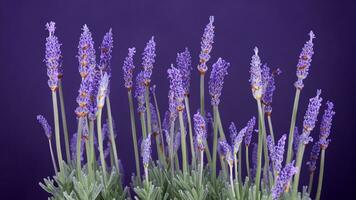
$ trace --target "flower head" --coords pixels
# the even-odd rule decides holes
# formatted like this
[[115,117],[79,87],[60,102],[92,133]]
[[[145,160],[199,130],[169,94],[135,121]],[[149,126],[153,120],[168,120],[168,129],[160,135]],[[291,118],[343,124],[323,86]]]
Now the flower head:
[[100,61],[98,67],[102,73],[106,72],[107,73],[110,75],[111,75],[111,70],[110,61],[112,56],[111,56],[113,45],[113,37],[112,30],[110,27],[110,30],[104,35],[100,49],[101,54],[100,55]]
[[188,48],[185,48],[185,51],[177,54],[176,63],[177,61],[177,68],[181,71],[182,75],[183,88],[186,96],[187,95],[189,94],[190,80],[190,76],[192,68],[191,65],[191,56],[189,51]]
[[136,77],[135,97],[137,99],[138,105],[138,109],[137,107],[138,112],[143,113],[144,113],[146,109],[145,106],[145,93],[144,76],[144,72],[142,71],[138,73]]
[[150,40],[147,43],[143,53],[143,60],[142,64],[144,69],[144,75],[143,73],[144,82],[146,85],[150,83],[151,79],[150,80],[152,73],[153,65],[155,61],[155,56],[156,56],[155,52],[156,44],[154,40],[154,36],[152,36]]
[[314,129],[317,118],[319,111],[321,105],[322,99],[320,96],[321,92],[321,90],[317,90],[317,95],[309,100],[309,104],[306,112],[304,117],[303,128],[303,133],[304,133],[308,136],[313,129]]
[[250,65],[251,65],[250,70],[250,80],[249,80],[251,85],[252,93],[255,99],[257,100],[261,99],[263,92],[262,73],[261,66],[261,62],[260,58],[258,54],[258,49],[256,46],[254,49],[254,54],[252,57],[252,59]]
[[279,198],[286,188],[293,175],[297,173],[297,167],[294,167],[294,161],[292,161],[292,162],[286,165],[283,169],[279,175],[275,184],[272,189],[272,199],[274,200],[278,200]]
[[246,133],[248,129],[248,127],[247,126],[242,129],[241,129],[239,133],[237,133],[237,130],[235,125],[232,121],[229,127],[231,140],[232,141],[233,151],[234,154],[238,154],[236,153],[238,152],[244,136]]
[[201,112],[197,112],[194,116],[194,123],[195,139],[197,147],[199,151],[204,151],[205,147],[204,141],[206,140],[207,130],[206,123],[204,117],[199,113]]
[[97,108],[100,109],[104,106],[106,95],[107,97],[107,92],[110,79],[110,77],[107,73],[103,73],[105,74],[101,77],[98,91],[97,98]]
[[167,70],[169,79],[170,81],[170,89],[172,93],[171,95],[172,95],[174,100],[175,106],[177,110],[183,110],[184,106],[183,104],[184,96],[184,91],[183,86],[182,75],[179,69],[174,67],[172,63],[171,68],[170,68]]
[[78,91],[78,96],[76,100],[78,104],[78,106],[75,110],[75,112],[78,118],[87,116],[89,112],[90,96],[90,79],[87,77],[85,77],[81,82],[80,87]]
[[151,159],[151,136],[150,134],[144,139],[143,140],[141,144],[141,155],[144,167],[148,167],[150,159]]
[[274,170],[279,174],[282,167],[283,158],[285,143],[286,138],[286,134],[283,134],[281,138],[279,140],[277,145],[276,146],[270,134],[267,138],[268,149],[270,154],[270,156],[273,166]]
[[210,73],[209,88],[209,92],[211,96],[211,104],[214,105],[218,105],[220,102],[220,98],[223,86],[224,81],[224,77],[228,74],[227,70],[230,65],[230,63],[229,63],[224,60],[220,58],[219,58],[217,62],[213,64],[213,68],[211,74]]
[[51,127],[48,123],[46,119],[41,115],[37,115],[37,119],[38,121],[41,125],[47,138],[49,139],[51,138],[52,130],[51,132]]
[[200,73],[204,73],[207,71],[207,67],[206,63],[209,61],[210,57],[210,53],[212,49],[212,45],[214,42],[214,28],[215,28],[213,24],[214,20],[214,16],[210,16],[209,18],[209,22],[206,26],[202,37],[201,46],[201,51],[199,56],[200,58],[200,63],[197,67]]
[[319,156],[320,150],[320,146],[319,142],[315,142],[312,148],[312,152],[311,150],[309,161],[306,163],[309,169],[309,172],[314,172],[316,169],[316,163]]
[[150,104],[151,120],[151,124],[153,133],[158,134],[160,133],[158,122],[158,117],[157,115],[155,106],[151,103]]
[[89,101],[88,108],[89,112],[88,117],[90,120],[94,120],[96,119],[97,107],[97,100],[96,100],[99,89],[100,83],[100,71],[96,69],[92,69],[86,78],[87,80],[88,78],[89,86]]
[[271,114],[272,110],[272,105],[271,107],[272,102],[273,94],[276,88],[275,85],[275,81],[274,79],[275,75],[279,75],[281,72],[281,71],[278,67],[275,71],[271,72],[270,73],[270,69],[265,63],[262,68],[262,72],[263,88],[263,92],[262,101],[265,106],[265,113],[270,114]]
[[231,146],[228,144],[226,140],[220,140],[219,143],[219,151],[222,157],[224,157],[228,164],[231,166],[233,165],[233,154]]
[[87,26],[88,25],[84,25],[82,29],[83,31],[80,37],[80,39],[78,47],[78,52],[79,70],[80,74],[83,80],[87,75],[88,75],[90,70],[96,66],[96,58],[95,54],[94,43],[91,32]]
[[294,85],[295,85],[296,88],[301,89],[304,87],[303,80],[307,77],[309,70],[310,64],[311,66],[312,57],[314,53],[313,48],[313,39],[315,38],[315,34],[311,30],[309,33],[309,39],[305,44],[299,57],[296,74],[298,79],[297,80]]
[[249,146],[251,142],[252,134],[254,130],[254,127],[256,122],[256,118],[254,117],[252,117],[248,122],[247,127],[248,127],[245,134],[245,139],[244,141],[246,146]]
[[47,68],[47,74],[49,78],[48,83],[49,86],[52,91],[56,90],[58,86],[58,79],[59,77],[60,79],[63,74],[62,65],[62,59],[60,47],[62,45],[58,42],[58,38],[54,35],[55,29],[55,24],[54,22],[50,22],[46,24],[46,28],[49,32],[49,36],[46,38],[45,51],[45,58],[44,60],[46,64]]
[[335,114],[335,113],[333,110],[334,106],[332,102],[329,101],[325,104],[327,105],[327,109],[325,109],[324,113],[320,127],[320,131],[319,142],[321,146],[321,148],[326,149],[330,141],[330,139],[326,139],[329,137],[332,124],[332,119]]
[[133,56],[135,55],[136,51],[135,47],[133,47],[128,49],[128,56],[125,58],[123,66],[124,77],[125,85],[126,88],[131,89],[133,85],[133,80],[132,82],[133,76],[133,71],[135,68],[133,60]]

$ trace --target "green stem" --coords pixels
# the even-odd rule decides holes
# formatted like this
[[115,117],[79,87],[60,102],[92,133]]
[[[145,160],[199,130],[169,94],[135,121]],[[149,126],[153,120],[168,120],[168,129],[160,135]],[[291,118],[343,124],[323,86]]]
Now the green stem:
[[160,113],[158,105],[158,103],[155,93],[152,93],[153,98],[154,100],[156,111],[158,123],[159,129],[159,138],[161,139],[159,148],[161,152],[162,156],[163,165],[165,166],[167,165],[166,160],[165,152],[165,148],[163,136],[162,126]]
[[292,147],[293,147],[294,132],[296,120],[298,107],[299,99],[301,90],[300,89],[296,89],[296,92],[294,102],[292,115],[291,120],[290,129],[288,139],[288,145],[287,154],[286,163],[290,163],[292,159],[293,151]]
[[99,150],[100,158],[103,174],[104,181],[104,185],[106,185],[106,179],[107,181],[106,174],[106,165],[105,161],[103,145],[102,130],[101,122],[102,112],[102,108],[98,108],[97,114],[98,112],[97,121],[97,126]]
[[174,176],[174,151],[173,153],[174,149],[173,145],[174,143],[174,124],[175,124],[174,120],[173,120],[170,125],[170,132],[169,149],[170,159],[171,171],[172,179]]
[[217,151],[218,133],[218,129],[217,110],[218,110],[217,106],[213,106],[213,139],[213,148],[212,165],[212,179],[215,180],[216,176],[216,169],[217,155]]
[[149,136],[152,132],[151,123],[151,113],[150,109],[149,96],[149,86],[146,85],[145,88],[145,102],[146,106],[147,118],[147,132]]
[[87,159],[87,163],[89,178],[90,181],[93,181],[94,179],[94,175],[92,162],[90,142],[87,140],[86,139],[85,144]]
[[56,161],[54,155],[52,146],[51,141],[49,138],[48,143],[49,141],[49,146],[51,157],[52,162],[54,169],[55,174],[57,175],[58,171],[56,164]]
[[321,155],[320,166],[318,182],[317,192],[315,200],[319,200],[321,195],[323,179],[324,170],[325,154],[325,148],[322,148]]
[[239,147],[238,158],[238,176],[239,184],[241,185],[243,184],[242,179],[242,155],[241,146]]
[[93,171],[94,170],[96,166],[96,158],[95,154],[94,139],[94,120],[91,120],[90,118],[89,123],[89,139],[90,151],[90,155],[92,163],[91,162],[92,166]]
[[129,103],[130,115],[131,123],[132,135],[134,150],[135,159],[136,167],[136,174],[138,177],[140,181],[141,179],[140,164],[139,159],[138,146],[137,142],[136,125],[134,113],[133,101],[132,96],[132,89],[128,90],[128,97]]
[[269,114],[268,113],[267,118],[268,124],[271,137],[272,137],[273,143],[275,141],[273,128],[272,124],[271,115]]
[[246,162],[246,168],[248,176],[249,181],[251,176],[250,175],[249,158],[249,147],[248,146],[244,146],[247,148],[245,148]]
[[298,191],[299,179],[301,171],[301,166],[303,158],[303,156],[305,148],[305,144],[302,142],[300,142],[297,155],[297,159],[296,163],[297,171],[294,178],[292,192],[294,198],[298,197],[297,196]]
[[145,117],[145,113],[141,112],[140,111],[140,116],[141,126],[143,139],[145,139],[147,137],[146,130],[146,124]]
[[309,177],[308,191],[309,197],[312,191],[314,176],[314,171],[311,171]]
[[262,157],[262,147],[263,143],[265,126],[264,125],[262,108],[260,100],[257,100],[258,107],[259,121],[261,128],[261,129],[259,128],[258,144],[257,159],[257,166],[255,183],[256,185],[256,198],[257,200],[259,196],[260,184],[261,173]]
[[218,125],[220,136],[221,138],[225,140],[226,139],[223,128],[220,114],[218,107],[217,109],[217,113],[218,121]]
[[107,111],[108,121],[110,136],[111,146],[114,159],[116,169],[118,172],[118,174],[120,174],[119,163],[117,153],[117,151],[115,139],[113,127],[113,121],[111,111],[111,105],[109,96],[106,97],[106,101]]
[[235,181],[239,180],[238,179],[238,167],[237,154],[234,154],[234,163],[235,177]]
[[59,126],[58,109],[57,96],[56,91],[52,91],[52,95],[53,109],[54,116],[55,132],[55,137],[56,145],[57,157],[59,165],[59,168],[61,172],[63,169],[63,161],[61,149],[60,134]]
[[199,186],[203,185],[202,184],[203,169],[204,165],[204,160],[203,155],[204,157],[204,152],[202,151],[200,151],[200,166],[199,181]]
[[183,111],[178,111],[179,117],[180,126],[181,136],[181,140],[182,154],[183,172],[185,178],[188,173],[187,157],[186,148],[186,136],[184,124],[183,117]]
[[62,88],[62,80],[60,77],[58,80],[59,98],[60,102],[61,114],[63,128],[65,144],[66,155],[67,163],[68,163],[71,161],[70,152],[69,140],[68,133],[66,117],[65,108],[63,93]]
[[205,73],[200,73],[200,112],[202,116],[205,116],[205,111],[204,96],[204,79]]
[[236,197],[234,188],[233,175],[233,171],[232,166],[233,165],[229,164],[230,174],[230,183],[232,192],[234,199]]
[[191,162],[193,169],[195,166],[196,159],[195,157],[195,153],[193,137],[192,125],[191,120],[190,111],[189,100],[188,95],[185,95],[185,100],[184,98],[185,104],[185,105],[187,116],[188,125],[190,141],[191,156],[192,162]]
[[80,180],[81,178],[81,151],[82,129],[82,123],[83,118],[81,117],[79,117],[78,121],[77,136],[76,153],[76,162],[77,176]]
[[147,184],[149,183],[148,168],[146,165],[144,168],[145,175],[145,179]]

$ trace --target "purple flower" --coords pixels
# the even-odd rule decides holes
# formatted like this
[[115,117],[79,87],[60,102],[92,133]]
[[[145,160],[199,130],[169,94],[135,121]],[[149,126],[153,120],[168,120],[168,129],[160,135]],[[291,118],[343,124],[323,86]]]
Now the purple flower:
[[262,81],[264,86],[263,87],[263,92],[262,101],[265,106],[265,113],[270,114],[271,114],[272,110],[272,105],[271,107],[272,102],[273,94],[275,90],[275,81],[274,79],[275,75],[279,75],[281,72],[281,70],[277,68],[274,72],[270,73],[270,68],[265,64],[262,68]]
[[154,40],[154,36],[152,36],[150,40],[147,43],[143,53],[143,60],[142,64],[144,69],[143,79],[144,77],[144,82],[147,86],[150,83],[151,79],[150,80],[152,73],[153,65],[155,61],[155,56],[156,56],[155,52],[156,44]]
[[157,115],[155,106],[151,103],[150,103],[151,119],[152,129],[153,133],[158,134],[160,133],[159,128],[158,121],[158,117]]
[[320,150],[320,144],[319,142],[315,142],[312,148],[312,152],[311,150],[309,161],[306,163],[308,167],[310,172],[314,172],[316,169],[316,162],[319,156]]
[[51,127],[48,123],[46,119],[41,115],[37,115],[37,119],[39,123],[40,123],[43,128],[45,134],[48,139],[52,138],[51,137],[52,131],[51,132]]
[[237,133],[237,130],[235,125],[232,121],[229,127],[231,142],[232,140],[233,152],[234,154],[238,154],[236,153],[238,152],[244,136],[246,133],[248,129],[248,126],[247,126],[242,129],[241,129],[239,133]]
[[248,127],[246,132],[245,135],[245,139],[244,141],[246,146],[248,147],[250,145],[252,137],[252,132],[253,134],[255,123],[256,123],[256,119],[257,118],[253,117],[248,121],[247,127]]
[[78,47],[78,52],[79,70],[80,74],[83,80],[89,73],[89,71],[96,67],[96,58],[95,54],[94,43],[91,32],[87,26],[88,25],[84,25],[82,29],[83,31],[80,37],[80,39]]
[[204,142],[206,140],[207,130],[206,123],[203,116],[201,116],[200,112],[197,112],[194,116],[194,127],[196,144],[199,151],[204,151],[205,147]]
[[86,78],[88,79],[89,85],[89,102],[88,107],[89,111],[88,118],[91,120],[95,120],[96,118],[97,107],[97,103],[96,99],[98,92],[100,84],[100,75],[101,77],[99,70],[95,69],[92,69]]
[[110,79],[110,77],[107,73],[103,73],[105,74],[101,77],[99,86],[97,96],[97,108],[101,109],[104,105],[106,96],[107,96],[108,87]]
[[329,101],[325,104],[327,105],[327,109],[325,109],[324,113],[320,127],[319,144],[320,142],[321,148],[326,149],[330,141],[330,139],[326,139],[329,137],[332,124],[332,119],[335,114],[335,113],[333,110],[334,106],[332,102]]
[[254,54],[252,57],[252,59],[250,65],[251,65],[250,70],[250,82],[253,95],[256,100],[257,100],[261,99],[263,91],[262,74],[261,66],[261,62],[260,58],[258,54],[258,49],[256,46],[254,49]]
[[279,175],[275,184],[272,189],[272,199],[274,200],[278,200],[281,195],[285,190],[293,175],[297,173],[297,167],[294,167],[294,161],[292,161],[292,162],[286,165],[283,169]]
[[253,166],[251,170],[251,178],[252,176],[251,180],[253,180],[256,174],[257,167],[258,155],[258,145],[256,143],[252,143],[252,166]]
[[205,28],[204,31],[202,38],[201,45],[201,51],[199,56],[200,60],[200,63],[197,68],[198,68],[199,72],[204,74],[207,70],[207,65],[205,64],[209,61],[210,57],[210,53],[212,49],[212,45],[214,42],[214,28],[215,28],[213,24],[214,20],[214,16],[210,16],[209,18],[209,22]]
[[219,143],[219,152],[225,159],[230,166],[234,165],[233,164],[233,158],[232,149],[230,145],[228,144],[226,140],[220,140]]
[[111,70],[110,61],[112,56],[111,56],[113,45],[113,37],[112,30],[110,27],[110,30],[104,35],[100,49],[101,54],[100,55],[100,61],[98,66],[99,70],[103,73],[105,72],[111,75]]
[[90,81],[88,77],[85,77],[81,82],[80,87],[78,91],[78,96],[76,100],[78,104],[78,106],[75,110],[75,112],[78,118],[87,116],[87,115],[89,112],[89,108],[90,98],[89,93],[90,95]]
[[170,124],[174,122],[177,117],[178,113],[177,112],[176,103],[174,97],[174,92],[171,90],[168,91],[169,108],[169,127],[170,125]]
[[123,66],[124,77],[125,85],[126,88],[131,89],[133,85],[133,80],[132,82],[133,76],[133,71],[135,68],[133,61],[133,57],[136,52],[136,51],[135,47],[133,47],[128,49],[128,56],[125,58]]
[[151,136],[150,134],[146,137],[148,138],[143,139],[142,143],[141,144],[141,155],[144,167],[148,167],[150,159],[151,159]]
[[309,136],[310,132],[314,129],[317,118],[319,111],[321,105],[322,99],[320,96],[321,92],[321,90],[317,90],[317,95],[309,100],[309,104],[306,112],[304,117],[303,128],[303,134],[306,134],[304,135]]
[[58,38],[54,35],[55,29],[55,22],[51,22],[46,24],[46,29],[49,31],[49,35],[46,39],[45,50],[45,61],[47,68],[47,76],[49,77],[48,84],[52,91],[56,90],[58,86],[58,78],[59,78],[63,75],[62,64],[62,59],[60,47],[62,45],[58,42]]
[[221,91],[222,91],[224,81],[224,77],[228,74],[227,70],[230,65],[230,63],[229,63],[224,60],[220,58],[219,58],[216,63],[213,64],[213,68],[211,74],[210,73],[209,88],[209,92],[211,96],[211,104],[217,106],[220,102]]
[[315,38],[315,34],[311,31],[309,33],[309,39],[305,44],[299,57],[296,74],[298,79],[294,84],[296,88],[301,89],[304,87],[303,80],[307,77],[309,70],[310,65],[312,60],[312,57],[314,53],[313,48],[313,39]]
[[136,77],[136,83],[135,94],[135,98],[136,98],[138,103],[138,107],[137,109],[139,113],[144,113],[146,109],[145,108],[145,93],[144,76],[144,72],[142,71],[138,73]]
[[186,96],[187,95],[189,94],[190,80],[190,76],[192,68],[191,65],[191,56],[189,51],[188,48],[185,48],[185,51],[177,54],[176,63],[177,61],[177,68],[181,71],[182,75],[183,88]]
[[170,68],[167,70],[169,79],[170,79],[170,89],[172,93],[176,109],[179,110],[183,110],[184,108],[183,102],[184,98],[184,92],[182,79],[182,75],[179,69],[174,67],[172,63],[171,68]]
[[269,135],[267,138],[268,149],[270,154],[270,156],[273,166],[274,170],[279,174],[281,170],[282,166],[284,150],[286,137],[286,134],[283,134],[281,138],[279,140],[277,145],[275,145],[273,140],[271,136]]

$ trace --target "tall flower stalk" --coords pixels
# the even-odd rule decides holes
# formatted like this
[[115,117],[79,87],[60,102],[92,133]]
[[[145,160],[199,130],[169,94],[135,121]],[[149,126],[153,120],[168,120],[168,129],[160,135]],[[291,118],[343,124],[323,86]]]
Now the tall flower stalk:
[[233,171],[234,161],[232,149],[230,145],[225,141],[227,140],[220,140],[219,143],[221,153],[224,157],[226,161],[227,162],[229,167],[230,183],[231,187],[231,191],[233,195],[233,197],[236,197],[235,193],[233,177]]
[[304,87],[303,80],[307,77],[311,63],[313,54],[314,54],[313,47],[313,40],[315,37],[314,33],[311,30],[309,33],[309,39],[305,44],[299,57],[296,74],[298,79],[297,80],[294,85],[296,87],[296,91],[294,101],[292,114],[290,128],[288,140],[288,145],[286,163],[290,163],[292,159],[293,151],[292,153],[294,131],[295,127],[296,120],[298,108],[300,94],[303,87]]
[[204,156],[203,158],[204,153],[206,137],[207,132],[206,127],[206,123],[202,115],[198,112],[194,115],[194,122],[195,140],[195,144],[200,155],[200,162],[199,167],[200,165],[199,172],[199,186],[203,185],[202,184],[202,176],[204,164]]
[[145,179],[146,183],[149,183],[149,176],[148,171],[149,163],[151,159],[151,135],[149,135],[142,141],[141,146],[141,155],[144,169],[145,175]]
[[255,122],[256,124],[256,119],[257,118],[253,117],[248,121],[247,127],[248,127],[246,131],[244,139],[245,147],[246,166],[247,174],[250,181],[252,177],[250,173],[249,151],[249,147],[251,142],[252,136],[253,131],[254,133]]
[[300,137],[300,140],[298,149],[296,165],[297,169],[297,172],[294,178],[293,185],[293,196],[296,197],[299,183],[300,172],[301,170],[301,165],[303,158],[305,147],[312,139],[309,135],[314,128],[316,123],[318,114],[319,114],[319,110],[321,105],[322,99],[320,96],[322,90],[318,90],[316,96],[310,99],[308,107],[304,117],[303,126],[303,131]]

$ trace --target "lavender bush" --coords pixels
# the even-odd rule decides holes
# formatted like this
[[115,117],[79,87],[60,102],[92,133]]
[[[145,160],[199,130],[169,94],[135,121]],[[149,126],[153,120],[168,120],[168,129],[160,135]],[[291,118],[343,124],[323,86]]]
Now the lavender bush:
[[[333,103],[328,100],[321,122],[319,140],[314,142],[309,161],[303,164],[303,156],[315,128],[322,103],[321,90],[317,91],[316,96],[311,98],[305,114],[301,134],[295,126],[300,94],[310,69],[313,53],[314,32],[310,32],[309,37],[301,52],[297,66],[296,94],[293,107],[289,134],[283,134],[277,141],[272,125],[272,104],[273,94],[276,90],[275,77],[281,73],[280,69],[272,70],[261,62],[259,49],[255,46],[252,56],[250,70],[250,82],[252,94],[257,106],[256,116],[247,122],[245,127],[237,128],[233,121],[229,127],[230,137],[226,138],[219,110],[225,77],[228,73],[230,62],[220,58],[212,65],[208,84],[212,115],[205,103],[204,78],[209,69],[208,64],[214,41],[214,17],[210,17],[201,40],[201,50],[197,67],[200,77],[200,108],[193,116],[190,110],[190,84],[192,68],[192,57],[188,48],[177,54],[176,64],[171,64],[167,71],[170,86],[168,93],[169,107],[163,116],[156,95],[156,85],[152,85],[152,77],[156,54],[156,43],[152,35],[142,54],[142,69],[138,71],[134,78],[136,47],[129,48],[127,56],[123,62],[123,77],[127,91],[131,125],[131,130],[136,168],[130,187],[123,185],[122,179],[123,175],[122,166],[117,154],[116,140],[117,134],[110,103],[111,55],[113,48],[113,33],[111,28],[105,35],[99,49],[100,53],[97,60],[92,34],[87,25],[83,26],[78,48],[79,73],[81,80],[76,101],[79,105],[75,110],[78,125],[75,133],[69,134],[66,123],[66,115],[61,81],[63,76],[61,45],[55,34],[55,22],[45,24],[49,34],[46,39],[45,52],[45,62],[53,104],[54,130],[41,114],[37,118],[48,140],[54,175],[45,179],[39,185],[50,194],[49,199],[84,200],[119,199],[184,199],[188,200],[223,199],[275,200],[282,199],[311,199],[314,175],[319,165],[318,184],[315,199],[319,200],[322,189],[323,173],[325,165],[325,152],[329,144],[334,107]],[[303,166],[307,166],[310,173],[309,185],[301,189],[299,179]],[[249,150],[253,134],[258,134],[251,156]],[[213,133],[213,140],[208,142],[209,131]],[[64,144],[66,158],[63,158],[61,149]],[[55,152],[52,146],[52,134],[55,138]],[[152,151],[157,151],[157,157],[152,156]],[[316,162],[321,153],[320,165]],[[134,121],[137,113],[140,121]],[[63,133],[64,143],[60,143]],[[61,105],[58,110],[58,97]],[[70,145],[69,136],[73,137]],[[136,99],[135,105],[132,93]]]

